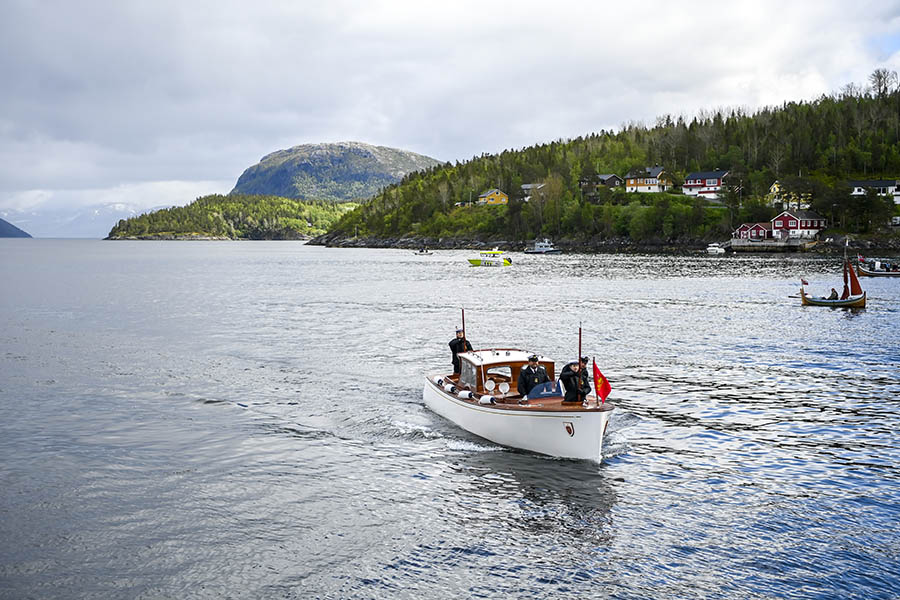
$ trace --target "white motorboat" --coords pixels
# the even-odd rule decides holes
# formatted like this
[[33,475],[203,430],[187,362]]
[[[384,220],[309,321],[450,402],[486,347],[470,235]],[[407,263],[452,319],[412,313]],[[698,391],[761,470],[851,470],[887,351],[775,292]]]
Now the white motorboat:
[[524,253],[531,254],[559,254],[561,251],[553,246],[549,239],[545,238],[542,240],[535,240],[529,245],[524,248]]
[[707,247],[706,252],[709,254],[723,254],[727,251],[720,244],[716,243],[710,243]]
[[603,439],[613,407],[610,403],[600,401],[596,395],[588,395],[584,403],[564,403],[562,385],[555,378],[554,362],[542,356],[538,359],[552,381],[539,390],[524,397],[514,391],[520,370],[525,366],[531,353],[516,349],[484,349],[457,354],[460,360],[460,374],[427,374],[422,399],[430,409],[473,434],[502,445],[557,457],[601,461]]

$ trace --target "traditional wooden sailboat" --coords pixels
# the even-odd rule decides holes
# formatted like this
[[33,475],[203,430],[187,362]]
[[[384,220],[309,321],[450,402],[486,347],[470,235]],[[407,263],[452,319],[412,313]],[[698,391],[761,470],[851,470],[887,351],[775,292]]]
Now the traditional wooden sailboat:
[[460,361],[460,374],[426,374],[422,398],[428,408],[474,434],[501,445],[558,457],[600,461],[604,435],[614,406],[604,401],[609,388],[604,378],[600,384],[602,395],[588,394],[582,402],[565,402],[562,384],[556,379],[554,361],[539,355],[538,360],[551,380],[522,397],[515,389],[520,372],[528,363],[531,352],[509,348],[488,348],[457,354]]
[[845,255],[843,267],[843,276],[844,282],[843,293],[838,297],[815,297],[806,294],[804,286],[807,283],[801,278],[801,300],[803,306],[823,306],[838,307],[861,308],[866,306],[866,292],[862,290],[857,275],[849,261]]

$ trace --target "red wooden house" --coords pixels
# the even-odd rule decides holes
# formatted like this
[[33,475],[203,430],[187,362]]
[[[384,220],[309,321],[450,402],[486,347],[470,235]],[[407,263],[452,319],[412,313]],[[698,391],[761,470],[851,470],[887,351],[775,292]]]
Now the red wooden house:
[[811,211],[788,210],[782,212],[769,222],[765,223],[743,223],[733,232],[732,237],[738,239],[760,240],[771,239],[785,240],[791,238],[814,238],[819,231],[826,228],[826,219]]
[[733,238],[756,240],[770,239],[772,236],[772,222],[767,222],[765,223],[745,223],[738,227],[733,234]]
[[695,172],[687,175],[682,186],[682,190],[685,195],[706,197],[712,199],[717,199],[722,192],[725,184],[724,180],[728,175],[728,171],[722,170],[716,170],[707,172]]
[[826,228],[827,220],[813,211],[795,210],[788,210],[781,213],[771,220],[773,233],[773,237],[782,239],[789,238],[812,238],[816,236],[818,232]]

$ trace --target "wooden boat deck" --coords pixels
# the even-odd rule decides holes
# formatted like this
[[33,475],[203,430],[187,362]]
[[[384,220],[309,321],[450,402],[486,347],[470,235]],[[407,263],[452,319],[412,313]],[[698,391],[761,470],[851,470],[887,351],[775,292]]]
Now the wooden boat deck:
[[[588,395],[589,406],[585,407],[582,403],[574,402],[564,402],[563,396],[553,396],[527,400],[522,403],[522,396],[514,391],[506,394],[495,394],[482,390],[477,390],[475,395],[490,395],[495,399],[495,403],[486,405],[473,398],[468,399],[456,397],[457,400],[472,405],[514,411],[534,412],[539,411],[564,412],[593,412],[613,410],[613,405],[607,401],[598,406],[598,398],[593,394]],[[435,376],[442,378],[445,383],[459,384],[459,375],[440,375],[436,374],[428,377],[431,382]]]

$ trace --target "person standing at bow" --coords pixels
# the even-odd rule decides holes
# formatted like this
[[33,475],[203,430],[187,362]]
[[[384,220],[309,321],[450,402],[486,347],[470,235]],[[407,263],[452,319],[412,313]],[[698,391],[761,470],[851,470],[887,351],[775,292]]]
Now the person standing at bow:
[[460,373],[460,362],[458,356],[459,353],[473,350],[473,348],[469,342],[465,338],[464,330],[460,328],[456,330],[456,337],[448,343],[452,353],[453,374],[457,374]]
[[586,365],[588,358],[583,356],[580,360],[567,364],[561,372],[560,379],[565,389],[565,393],[564,402],[583,402],[591,390],[588,380]]

